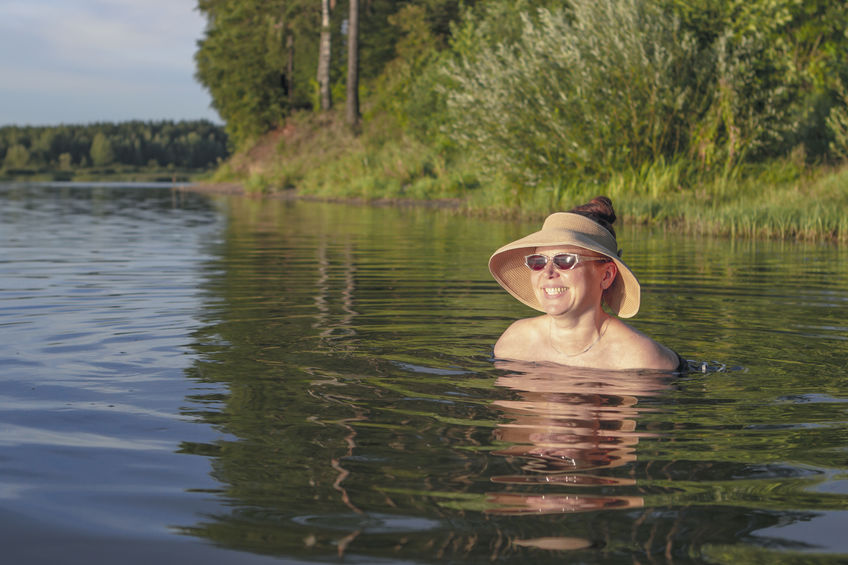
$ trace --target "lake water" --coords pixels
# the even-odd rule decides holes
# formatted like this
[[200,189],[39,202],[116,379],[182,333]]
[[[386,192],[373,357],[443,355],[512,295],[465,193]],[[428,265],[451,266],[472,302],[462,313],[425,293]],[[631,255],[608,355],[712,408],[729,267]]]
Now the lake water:
[[695,371],[685,376],[591,372],[551,366],[505,366],[492,363],[491,345],[512,320],[533,314],[496,285],[485,266],[493,249],[538,228],[539,224],[470,218],[446,210],[359,206],[201,195],[152,186],[3,186],[0,190],[0,530],[4,563],[498,563],[845,563],[848,553],[848,253],[831,244],[693,238],[622,226],[618,238],[643,287],[642,311],[631,323],[689,358]]

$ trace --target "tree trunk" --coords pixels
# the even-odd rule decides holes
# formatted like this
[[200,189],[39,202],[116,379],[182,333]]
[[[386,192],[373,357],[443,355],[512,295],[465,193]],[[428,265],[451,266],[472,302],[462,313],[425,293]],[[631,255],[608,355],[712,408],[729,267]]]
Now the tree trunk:
[[290,29],[286,39],[287,57],[287,69],[286,73],[287,79],[287,91],[289,106],[289,112],[293,105],[294,97],[294,37],[292,32]]
[[347,96],[345,118],[348,125],[353,128],[357,127],[359,120],[358,78],[359,64],[358,41],[359,13],[359,4],[358,0],[349,0],[348,42]]
[[330,0],[322,0],[322,22],[319,46],[319,56],[317,76],[317,81],[319,85],[320,101],[320,106],[321,110],[329,110],[332,106],[332,102],[330,86],[331,33],[330,22]]

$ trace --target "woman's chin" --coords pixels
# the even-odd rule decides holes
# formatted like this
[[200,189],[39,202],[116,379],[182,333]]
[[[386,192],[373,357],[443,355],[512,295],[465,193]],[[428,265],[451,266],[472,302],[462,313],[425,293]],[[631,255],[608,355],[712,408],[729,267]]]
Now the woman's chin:
[[571,304],[569,303],[557,301],[557,302],[550,301],[546,301],[542,303],[543,311],[547,314],[553,316],[557,316],[565,314],[571,310]]

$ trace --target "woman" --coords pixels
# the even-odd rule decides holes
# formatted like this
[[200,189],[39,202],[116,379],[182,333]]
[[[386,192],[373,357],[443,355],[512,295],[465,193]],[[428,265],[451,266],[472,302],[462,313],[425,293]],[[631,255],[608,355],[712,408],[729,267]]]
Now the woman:
[[514,322],[497,341],[494,352],[496,358],[526,361],[551,362],[573,366],[612,370],[684,370],[686,364],[676,353],[629,326],[603,309],[602,303],[620,318],[629,318],[637,313],[640,303],[640,286],[635,276],[621,259],[612,225],[616,218],[611,201],[600,195],[587,204],[548,216],[541,230],[500,248],[490,257],[489,268],[497,282],[519,300],[544,314]]

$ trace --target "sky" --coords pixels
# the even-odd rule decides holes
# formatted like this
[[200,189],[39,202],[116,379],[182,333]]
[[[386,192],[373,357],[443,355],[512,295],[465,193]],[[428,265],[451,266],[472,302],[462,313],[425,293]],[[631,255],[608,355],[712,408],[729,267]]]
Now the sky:
[[211,98],[205,89],[195,81],[193,56],[204,29],[206,19],[195,9],[197,0],[0,0],[0,125],[38,125],[83,124],[103,121],[208,119],[220,124],[220,118],[210,106]]

